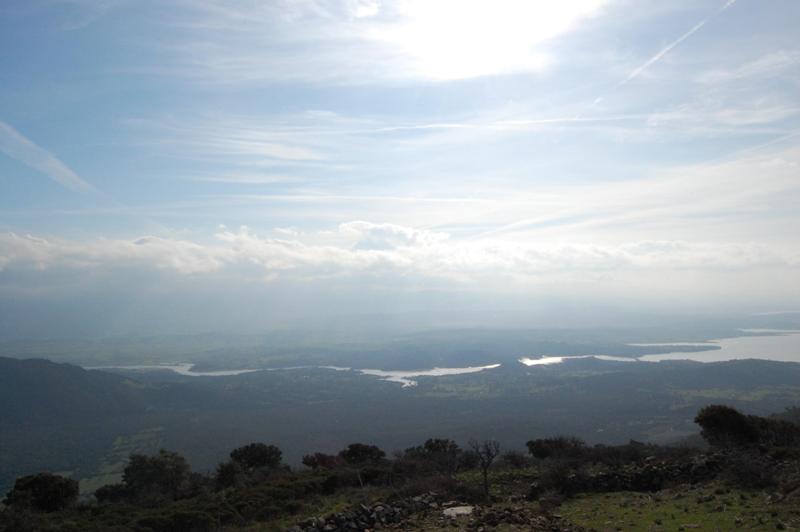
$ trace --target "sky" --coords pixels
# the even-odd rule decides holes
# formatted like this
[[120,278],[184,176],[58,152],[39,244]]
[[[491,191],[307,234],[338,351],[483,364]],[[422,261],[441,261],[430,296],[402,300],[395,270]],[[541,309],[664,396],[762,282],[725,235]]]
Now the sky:
[[424,325],[433,314],[495,316],[499,323],[530,324],[553,308],[563,320],[616,309],[629,312],[768,312],[800,309],[800,40],[796,28],[800,6],[795,0],[560,0],[396,0],[6,0],[0,4],[0,332],[40,335],[183,331],[249,331],[300,323],[337,323],[342,316],[414,315]]

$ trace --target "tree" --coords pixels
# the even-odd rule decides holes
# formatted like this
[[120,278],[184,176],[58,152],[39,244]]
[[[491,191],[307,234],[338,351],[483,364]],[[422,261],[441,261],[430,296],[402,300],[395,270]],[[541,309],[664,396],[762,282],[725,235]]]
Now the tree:
[[344,460],[341,456],[335,455],[331,455],[317,452],[313,454],[304,455],[302,458],[302,464],[314,470],[321,469],[332,469],[342,464]]
[[488,472],[493,462],[500,452],[500,443],[494,440],[486,440],[479,442],[476,440],[470,440],[469,445],[472,450],[477,456],[483,479],[483,489],[486,500],[489,501],[489,489]]
[[722,405],[710,405],[701,409],[694,420],[702,427],[701,435],[713,446],[731,446],[744,447],[757,445],[776,446],[786,446],[790,447],[800,445],[800,427],[792,422],[775,417],[771,418],[743,414],[733,408]]
[[246,469],[251,470],[264,467],[271,468],[275,468],[280,465],[282,457],[282,453],[280,449],[273,445],[267,445],[263,443],[252,443],[233,450],[230,454],[231,459],[241,465]]
[[214,480],[216,489],[220,490],[238,485],[241,482],[243,474],[242,467],[236,462],[232,460],[218,464],[216,470]]
[[131,497],[131,491],[125,484],[119,483],[104,485],[95,491],[94,495],[98,502],[103,503],[114,503],[126,500]]
[[406,458],[419,461],[429,468],[445,474],[454,475],[458,467],[460,458],[462,451],[454,441],[447,439],[427,439],[423,445],[410,448],[405,451]]
[[134,496],[148,498],[166,496],[175,500],[179,498],[180,490],[188,481],[190,469],[185,459],[177,453],[161,449],[158,455],[150,456],[135,454],[130,455],[129,462],[123,472],[123,481],[130,490]]
[[361,465],[378,462],[385,457],[385,452],[376,446],[358,443],[352,443],[338,454],[347,464],[354,465]]
[[556,437],[531,440],[526,443],[529,452],[534,458],[543,459],[553,456],[569,456],[573,457],[577,456],[584,450],[585,446],[584,441],[576,437],[564,436],[556,436]]
[[381,461],[385,456],[385,452],[376,446],[358,443],[353,443],[339,453],[339,455],[347,465],[354,466],[360,486],[363,487],[364,483],[362,477],[362,470],[365,466],[375,464]]
[[462,452],[459,458],[458,465],[459,469],[466,470],[470,470],[475,469],[479,467],[479,459],[476,453],[473,450],[469,449]]
[[19,478],[15,482],[14,487],[7,495],[3,503],[11,507],[26,508],[44,512],[51,512],[63,509],[77,502],[79,491],[78,481],[50,473],[44,472]]
[[500,462],[505,466],[512,469],[522,469],[528,466],[530,459],[524,452],[516,450],[507,450],[500,457]]
[[711,446],[751,445],[757,443],[759,439],[759,431],[750,418],[733,408],[722,405],[709,405],[700,410],[694,420],[702,429],[701,434]]

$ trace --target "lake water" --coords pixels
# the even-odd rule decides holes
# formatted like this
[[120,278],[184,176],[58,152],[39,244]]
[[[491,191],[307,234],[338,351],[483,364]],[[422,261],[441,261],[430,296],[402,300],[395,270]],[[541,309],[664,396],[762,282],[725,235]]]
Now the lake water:
[[524,357],[519,359],[519,362],[527,366],[548,365],[557,364],[562,362],[566,359],[580,359],[593,358],[606,361],[637,362],[637,358],[612,356],[604,355],[583,355],[581,356],[558,356],[544,357],[536,359]]
[[445,368],[436,368],[425,370],[401,371],[392,371],[373,369],[355,369],[346,367],[330,366],[299,366],[278,368],[212,371],[202,372],[193,370],[194,364],[188,363],[179,364],[114,366],[94,367],[88,367],[84,369],[105,370],[152,371],[164,370],[171,371],[184,376],[197,377],[214,377],[238,375],[258,371],[280,371],[310,369],[326,369],[334,371],[357,371],[364,375],[376,376],[386,381],[399,383],[406,387],[414,386],[418,383],[413,378],[425,376],[443,376],[473,373],[499,367],[499,364],[475,367]]
[[162,370],[171,371],[184,376],[199,377],[205,376],[208,377],[231,376],[260,371],[255,369],[233,370],[209,371],[207,372],[193,371],[194,364],[188,363],[183,364],[167,365],[141,365],[119,366],[85,367],[88,370],[111,370],[109,369],[136,371],[153,371]]
[[701,342],[690,343],[682,342],[638,344],[629,344],[639,346],[708,346],[713,348],[706,351],[684,352],[680,351],[658,354],[644,355],[637,358],[599,355],[593,356],[558,357],[552,356],[535,359],[531,358],[520,358],[520,362],[528,366],[557,364],[569,359],[594,358],[602,360],[633,362],[657,362],[669,360],[688,360],[707,363],[747,359],[758,359],[800,363],[800,331],[768,330],[745,330],[745,332],[761,332],[777,333],[772,335],[724,338]]
[[363,369],[357,370],[363,374],[381,377],[384,381],[400,383],[405,387],[415,386],[417,383],[414,379],[415,377],[432,376],[441,376],[465,374],[474,373],[499,367],[502,364],[495,364],[486,366],[453,368],[435,368],[428,370],[402,371],[390,371],[371,369]]
[[800,334],[793,331],[785,334],[777,334],[766,336],[753,336],[726,338],[713,340],[707,343],[721,347],[715,350],[694,352],[676,352],[660,354],[644,355],[639,360],[649,362],[656,362],[666,360],[689,360],[701,362],[715,362],[746,359],[761,359],[786,362],[800,362]]

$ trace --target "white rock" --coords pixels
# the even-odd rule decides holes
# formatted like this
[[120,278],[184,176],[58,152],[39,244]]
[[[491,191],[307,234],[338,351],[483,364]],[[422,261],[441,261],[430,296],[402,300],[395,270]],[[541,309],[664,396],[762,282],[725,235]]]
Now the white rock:
[[443,514],[447,517],[454,518],[461,515],[468,515],[472,514],[473,510],[473,506],[454,506],[443,510]]

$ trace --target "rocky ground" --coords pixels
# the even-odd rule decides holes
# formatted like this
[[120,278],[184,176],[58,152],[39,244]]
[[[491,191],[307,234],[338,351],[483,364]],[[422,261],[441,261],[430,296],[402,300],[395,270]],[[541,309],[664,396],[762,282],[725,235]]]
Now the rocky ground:
[[308,519],[287,530],[287,532],[339,532],[385,530],[466,530],[480,532],[491,530],[520,530],[578,532],[586,529],[570,524],[559,515],[546,515],[530,504],[498,504],[490,506],[471,505],[460,501],[443,501],[437,493],[430,492],[422,495],[388,503],[378,502],[371,505],[360,505],[350,510]]
[[699,530],[800,530],[800,479],[797,460],[781,461],[759,455],[747,455],[748,476],[768,473],[774,482],[768,486],[742,488],[741,479],[730,481],[734,467],[745,468],[740,456],[731,456],[724,453],[710,453],[677,460],[649,457],[637,463],[624,464],[620,467],[570,473],[559,481],[564,492],[557,493],[529,471],[505,472],[494,478],[492,505],[476,504],[431,492],[413,497],[358,505],[347,510],[305,520],[290,528],[288,532],[340,532],[386,530],[461,530],[477,532],[523,530],[544,531],[611,531],[634,530],[672,531]]

